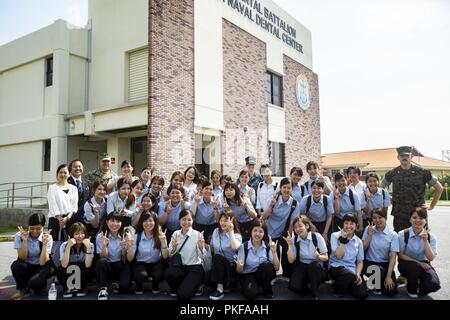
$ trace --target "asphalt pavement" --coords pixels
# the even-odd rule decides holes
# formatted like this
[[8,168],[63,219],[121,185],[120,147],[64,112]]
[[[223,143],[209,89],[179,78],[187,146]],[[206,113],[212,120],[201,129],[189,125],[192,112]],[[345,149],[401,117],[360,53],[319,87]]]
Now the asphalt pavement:
[[[450,300],[450,207],[443,207],[437,207],[429,214],[429,223],[432,233],[435,234],[438,240],[438,255],[433,265],[440,278],[441,284],[441,289],[437,292],[425,297],[421,297],[418,299],[427,300]],[[10,267],[11,263],[16,259],[16,253],[11,242],[0,242],[0,300],[9,300],[15,292],[15,282],[11,274]],[[167,284],[163,281],[161,293],[155,295],[148,291],[144,295],[126,294],[123,295],[115,294],[110,291],[109,296],[110,300],[120,299],[121,300],[175,300],[175,298],[169,296]],[[292,293],[287,289],[287,283],[279,279],[274,285],[274,300],[309,300],[310,296],[299,296]],[[393,300],[411,300],[406,293],[406,287],[402,284],[399,288],[399,294],[392,298],[370,294],[368,300],[382,300],[386,299]],[[323,284],[320,288],[320,293],[319,295],[321,300],[333,300],[337,299],[332,293],[329,285]],[[80,298],[72,298],[75,300],[80,300],[84,299],[97,300],[98,287],[92,286],[87,296]],[[226,294],[224,300],[244,300],[238,289],[230,293]],[[205,289],[204,295],[193,298],[193,300],[207,300],[211,289]],[[47,299],[47,296],[32,296],[26,299],[40,300]],[[61,299],[62,293],[62,289],[58,285],[58,299]],[[392,217],[389,216],[388,224],[392,225]],[[353,299],[349,295],[339,299]],[[262,295],[258,299],[263,300]]]

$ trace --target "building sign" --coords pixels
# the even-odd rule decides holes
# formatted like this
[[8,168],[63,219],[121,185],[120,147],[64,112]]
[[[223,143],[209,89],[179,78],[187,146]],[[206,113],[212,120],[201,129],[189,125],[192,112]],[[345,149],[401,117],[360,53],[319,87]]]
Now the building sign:
[[310,107],[311,103],[311,97],[309,84],[307,79],[305,75],[300,75],[297,77],[296,84],[296,95],[297,101],[301,109],[305,111]]
[[254,0],[218,0],[227,5],[257,25],[285,43],[287,45],[299,52],[303,54],[303,46],[297,41],[297,30],[285,21],[278,15],[263,5],[260,1]]

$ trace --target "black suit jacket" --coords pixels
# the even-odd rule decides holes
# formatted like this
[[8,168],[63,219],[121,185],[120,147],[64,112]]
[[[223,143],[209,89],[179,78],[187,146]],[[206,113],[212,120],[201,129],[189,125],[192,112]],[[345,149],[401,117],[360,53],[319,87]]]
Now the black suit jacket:
[[[72,217],[72,222],[81,222],[83,221],[84,209],[84,205],[91,197],[91,186],[89,181],[83,178],[82,179],[82,191],[78,190],[78,207],[77,214]],[[77,187],[75,180],[71,175],[68,179],[68,183],[73,185]]]

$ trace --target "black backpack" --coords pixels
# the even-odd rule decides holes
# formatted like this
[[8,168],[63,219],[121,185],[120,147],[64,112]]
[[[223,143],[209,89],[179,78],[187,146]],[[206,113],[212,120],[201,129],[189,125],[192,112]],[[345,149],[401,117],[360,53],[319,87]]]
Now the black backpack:
[[[295,235],[294,240],[294,244],[296,251],[296,260],[294,261],[298,262],[299,261],[300,253],[300,245],[298,241],[298,235]],[[312,238],[312,242],[317,251],[318,249],[318,245],[317,236],[315,232],[311,232]]]
[[[405,253],[407,248],[408,243],[410,235],[409,228],[404,230],[404,239],[405,247],[403,253]],[[428,235],[428,242],[431,243],[430,240],[430,235]]]
[[[249,242],[252,240],[248,240],[244,245],[244,265],[245,265],[247,258],[249,250]],[[269,254],[270,248],[268,244],[266,243],[265,242],[266,246],[266,255],[268,262],[269,260]]]
[[[292,204],[291,202],[291,207],[288,219],[287,219],[285,227],[283,231],[283,234],[287,234],[287,232],[289,228],[291,221],[292,214],[295,210],[297,206],[297,200],[293,199]],[[279,200],[280,194],[278,194],[276,198],[277,202]]]
[[[312,203],[312,197],[310,194],[307,199],[306,206],[306,214],[308,214]],[[323,196],[323,205],[325,210],[325,214],[327,214],[328,202],[328,198],[327,196]]]

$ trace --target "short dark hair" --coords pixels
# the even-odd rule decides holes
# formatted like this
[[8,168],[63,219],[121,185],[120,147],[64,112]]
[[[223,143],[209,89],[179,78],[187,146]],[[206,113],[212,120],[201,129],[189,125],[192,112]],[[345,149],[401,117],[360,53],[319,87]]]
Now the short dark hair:
[[379,180],[379,178],[377,174],[373,172],[371,172],[367,174],[365,178],[366,183],[370,177],[374,177],[378,182]]
[[155,175],[157,176],[152,177],[150,184],[150,185],[154,183],[156,179],[156,181],[157,183],[163,186],[164,186],[165,182],[164,178],[161,176]]
[[353,223],[357,224],[357,219],[355,215],[351,214],[346,214],[343,219],[343,222],[348,221],[353,222]]
[[31,226],[40,225],[45,226],[46,222],[46,218],[44,214],[42,213],[34,213],[29,217],[29,221],[28,222],[29,226]]
[[71,161],[68,166],[69,173],[70,173],[72,169],[72,165],[76,162],[79,162],[83,165],[82,161],[78,159],[75,159]]
[[311,184],[311,189],[314,185],[318,186],[318,187],[323,189],[325,187],[324,182],[323,182],[319,180],[314,180]]
[[199,180],[199,185],[203,186],[201,187],[204,188],[212,185],[211,181],[207,180],[205,180],[201,182]]
[[318,169],[319,169],[319,164],[317,162],[313,161],[309,161],[306,165],[306,170],[307,170],[311,169],[309,168],[313,166]]
[[100,185],[104,187],[105,191],[107,190],[107,184],[105,183],[100,182],[102,181],[95,181],[92,186],[92,193],[94,194],[96,190]]
[[339,172],[335,174],[334,177],[334,181],[336,182],[344,178],[345,180],[345,176],[341,173]]
[[419,217],[423,219],[427,219],[428,217],[428,213],[426,208],[424,207],[416,207],[410,212],[410,216],[411,218],[414,213],[417,213]]
[[379,208],[377,208],[372,210],[372,217],[375,213],[376,214],[383,218],[387,219],[387,212]]
[[266,164],[262,164],[260,168],[260,173],[262,173],[263,169],[268,169],[272,171],[271,167],[269,166],[271,165]]
[[179,216],[179,220],[180,220],[186,216],[188,215],[192,216],[190,217],[193,218],[193,214],[191,210],[187,209],[184,209],[180,212]]
[[123,162],[122,160],[121,167],[122,168],[126,165],[132,166],[131,162],[128,160],[124,160]]
[[61,169],[66,168],[68,168],[67,164],[63,163],[65,164],[60,164],[57,168],[56,174],[57,173],[58,174],[59,173]]
[[197,180],[197,186],[199,185],[203,187],[204,187],[207,182],[209,182],[209,181],[208,177],[204,176],[205,175],[200,175]]
[[355,166],[350,166],[346,169],[346,173],[347,177],[348,175],[352,170],[356,171],[358,175],[361,175],[361,171],[360,168],[359,168]]
[[299,176],[303,176],[303,172],[302,168],[298,167],[293,167],[292,169],[291,167],[290,174],[291,176],[295,171]]

